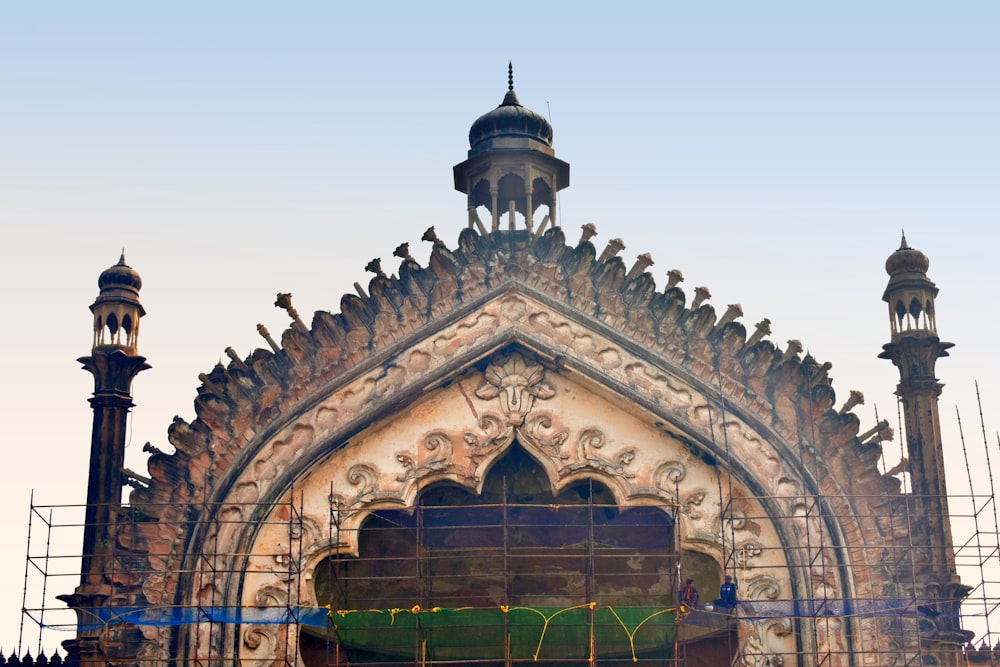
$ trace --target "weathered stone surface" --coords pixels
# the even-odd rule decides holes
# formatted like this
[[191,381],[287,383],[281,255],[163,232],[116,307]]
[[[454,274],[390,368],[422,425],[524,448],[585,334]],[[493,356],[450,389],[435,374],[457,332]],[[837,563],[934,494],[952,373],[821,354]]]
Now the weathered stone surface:
[[[599,263],[589,241],[568,247],[558,227],[536,239],[521,230],[484,235],[467,228],[454,251],[429,232],[434,247],[427,267],[420,267],[403,249],[398,279],[378,272],[365,296],[346,295],[339,314],[317,312],[307,333],[293,322],[276,354],[261,350],[207,376],[197,398],[195,422],[175,421],[168,434],[174,454],[155,453],[149,464],[150,485],[132,492],[132,505],[149,507],[150,520],[137,526],[153,571],[142,586],[151,605],[182,604],[210,590],[227,604],[249,604],[287,586],[271,557],[252,556],[243,564],[223,558],[209,577],[201,554],[273,553],[288,540],[287,527],[268,513],[301,502],[305,531],[299,547],[305,574],[327,553],[356,551],[355,530],[373,508],[409,505],[425,485],[444,480],[475,490],[492,462],[517,439],[544,468],[556,490],[583,476],[601,480],[623,505],[658,503],[680,507],[685,548],[722,561],[736,553],[751,576],[745,585],[760,597],[877,595],[889,585],[878,566],[880,546],[898,545],[907,535],[858,498],[897,494],[898,485],[877,472],[877,450],[858,441],[858,419],[833,411],[835,397],[821,365],[759,339],[748,347],[745,329],[730,307],[721,326],[710,304],[689,309],[678,286],[662,294],[640,262],[630,276],[614,254]],[[775,654],[800,650],[792,633],[758,622],[741,629],[744,642]],[[284,644],[268,629],[246,628],[239,642],[245,655],[260,657]],[[842,628],[800,640],[818,649],[864,640]],[[180,644],[207,655],[235,637],[217,636],[207,643],[195,628]],[[328,527],[331,502],[339,508],[338,538],[331,542]],[[299,602],[310,602],[310,588],[299,587]],[[164,631],[148,637],[165,646]],[[720,488],[718,471],[731,480]]]

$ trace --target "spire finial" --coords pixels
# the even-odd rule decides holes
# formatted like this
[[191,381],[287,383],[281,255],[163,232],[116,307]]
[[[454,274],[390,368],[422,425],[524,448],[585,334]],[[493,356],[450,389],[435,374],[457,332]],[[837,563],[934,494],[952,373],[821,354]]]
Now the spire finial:
[[509,61],[508,66],[508,88],[509,92],[514,90],[513,83],[513,74],[512,61]]
[[120,259],[118,263],[119,266],[127,266],[125,258],[125,251],[123,246],[120,257]]
[[903,229],[902,232],[900,250],[909,248],[905,235],[905,229]]

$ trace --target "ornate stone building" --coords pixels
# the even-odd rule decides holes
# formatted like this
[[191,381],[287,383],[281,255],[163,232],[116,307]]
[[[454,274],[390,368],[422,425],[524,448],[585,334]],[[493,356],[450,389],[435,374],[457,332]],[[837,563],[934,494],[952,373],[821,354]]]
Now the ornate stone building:
[[[863,399],[855,392],[838,406],[827,369],[792,340],[782,349],[769,340],[767,319],[746,329],[738,304],[716,312],[702,287],[685,294],[675,270],[658,286],[648,254],[626,262],[618,238],[596,247],[592,224],[577,233],[556,224],[556,193],[569,185],[569,165],[554,156],[551,124],[520,104],[511,84],[500,106],[474,121],[467,160],[454,167],[455,188],[468,196],[468,224],[452,246],[429,228],[430,260],[422,267],[401,244],[392,276],[374,259],[370,284],[342,297],[339,313],[318,312],[307,325],[284,293],[276,298],[291,320],[279,343],[261,326],[265,347],[200,376],[194,422],[177,420],[168,428],[172,454],[151,447],[146,475],[123,472],[124,427],[134,375],[148,366],[138,352],[140,276],[122,262],[101,274],[92,355],[81,360],[95,378],[93,446],[82,581],[67,601],[78,613],[78,635],[66,645],[73,663],[166,665],[503,664],[871,665],[966,664],[958,608],[966,592],[956,574],[944,480],[934,364],[950,345],[938,339],[926,256],[903,244],[887,261],[891,337],[882,354],[900,368],[912,494],[877,468],[887,424],[864,431],[851,409]],[[711,603],[725,575],[735,578],[740,602],[733,608]],[[680,585],[690,577],[702,594],[698,605],[679,606]],[[133,487],[127,507],[118,505],[124,483]]]

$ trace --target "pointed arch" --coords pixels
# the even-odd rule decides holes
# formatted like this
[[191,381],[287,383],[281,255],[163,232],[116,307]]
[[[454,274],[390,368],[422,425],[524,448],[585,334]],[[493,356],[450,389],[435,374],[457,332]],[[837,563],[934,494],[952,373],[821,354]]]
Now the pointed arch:
[[[445,482],[473,491],[480,489],[489,467],[517,438],[543,466],[556,493],[585,478],[601,481],[622,505],[676,504],[690,548],[723,560],[735,557],[734,534],[751,554],[765,542],[776,545],[768,581],[753,588],[761,594],[808,598],[821,580],[824,595],[849,599],[889,585],[867,557],[865,539],[894,541],[864,499],[896,494],[899,483],[878,473],[878,448],[859,443],[857,418],[833,411],[834,394],[821,365],[763,340],[748,341],[742,323],[718,318],[709,304],[687,309],[679,288],[658,292],[650,275],[641,271],[627,272],[612,252],[600,257],[588,240],[569,246],[558,227],[537,238],[522,230],[481,235],[467,228],[453,250],[431,234],[434,245],[427,268],[406,259],[398,274],[373,291],[395,291],[399,299],[344,297],[341,314],[318,313],[308,333],[292,327],[283,334],[280,353],[259,350],[213,377],[213,389],[198,392],[195,422],[176,421],[169,431],[175,454],[155,454],[150,461],[150,486],[133,492],[132,504],[149,507],[151,521],[141,527],[157,555],[145,591],[152,604],[183,604],[195,591],[191,577],[207,544],[220,544],[228,554],[251,554],[226,563],[216,587],[231,604],[245,604],[261,586],[266,567],[252,556],[269,540],[267,517],[294,489],[315,505],[305,509],[313,534],[303,539],[306,559],[328,552],[331,539],[320,530],[335,500],[347,525],[384,508],[410,508],[426,486]],[[819,651],[826,640],[801,627],[797,635],[805,648]],[[222,512],[243,529],[215,530]],[[198,643],[181,635],[170,639],[190,653]],[[378,318],[380,310],[396,303],[399,317]],[[731,475],[734,485],[719,486],[718,474]],[[238,643],[236,635],[220,636],[216,641]],[[807,537],[823,535],[821,550]],[[855,641],[845,626],[842,641]],[[339,498],[330,499],[330,479]]]

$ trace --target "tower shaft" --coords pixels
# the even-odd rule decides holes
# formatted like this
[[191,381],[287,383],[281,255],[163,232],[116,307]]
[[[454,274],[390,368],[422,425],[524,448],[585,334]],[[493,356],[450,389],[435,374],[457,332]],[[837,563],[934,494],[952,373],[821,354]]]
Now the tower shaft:
[[139,320],[145,313],[138,299],[141,280],[138,274],[125,264],[124,253],[119,262],[102,273],[98,281],[100,292],[91,309],[94,316],[92,355],[78,359],[84,368],[94,376],[94,392],[90,401],[93,411],[87,500],[82,551],[80,584],[72,594],[57,596],[77,612],[77,636],[62,643],[67,653],[66,664],[75,667],[99,667],[113,663],[120,663],[129,651],[120,637],[112,638],[110,633],[92,629],[96,618],[95,610],[119,600],[129,604],[131,591],[124,591],[114,575],[117,544],[117,526],[121,516],[121,501],[128,414],[132,407],[131,385],[136,375],[149,367],[145,358],[137,353]]
[[920,652],[927,650],[936,656],[936,664],[957,665],[962,653],[957,649],[973,635],[961,628],[960,606],[970,589],[961,584],[956,567],[945,476],[944,453],[938,404],[943,385],[937,381],[935,367],[938,359],[947,356],[952,344],[941,341],[937,334],[935,299],[939,290],[926,274],[930,262],[924,254],[908,246],[904,235],[900,248],[886,260],[886,270],[890,278],[882,299],[889,305],[891,339],[879,356],[892,361],[901,375],[896,392],[903,409],[910,487],[907,503],[909,514],[909,561],[900,572],[899,581],[903,591],[912,594],[918,603],[917,610],[929,617],[920,619]]
[[901,378],[896,393],[902,403],[910,478],[911,516],[919,518],[912,526],[918,534],[914,540],[919,547],[915,570],[944,575],[949,579],[955,576],[955,563],[944,464],[944,452],[941,433],[938,400],[943,386],[934,376],[934,366],[937,359],[946,355],[951,344],[942,342],[935,335],[902,337],[896,342],[885,345],[881,357],[890,359],[899,370]]
[[91,356],[79,359],[85,369],[92,373],[95,379],[95,391],[90,401],[93,411],[93,422],[81,570],[81,585],[97,585],[102,583],[106,559],[116,539],[115,526],[121,504],[124,458],[128,413],[132,407],[131,384],[136,374],[150,367],[143,356],[129,355],[117,348],[105,346],[94,349]]

